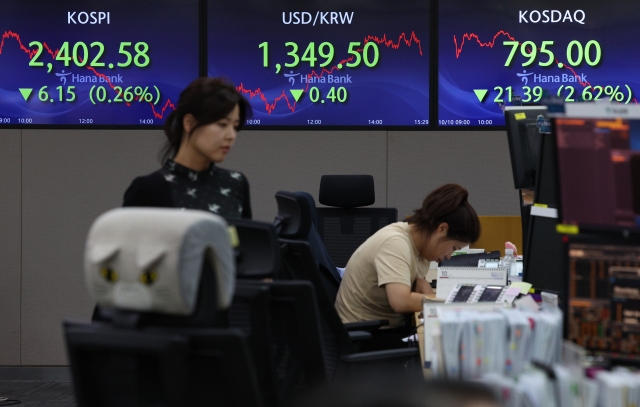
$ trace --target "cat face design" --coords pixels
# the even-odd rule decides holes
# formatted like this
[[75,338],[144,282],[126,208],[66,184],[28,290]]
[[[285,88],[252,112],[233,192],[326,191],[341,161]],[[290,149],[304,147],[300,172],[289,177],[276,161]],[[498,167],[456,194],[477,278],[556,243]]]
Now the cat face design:
[[90,229],[85,246],[84,261],[85,282],[92,298],[102,307],[177,315],[191,315],[196,306],[204,260],[210,262],[217,278],[215,294],[220,307],[229,307],[235,282],[235,270],[226,222],[221,218],[203,211],[148,208],[118,208],[107,212],[96,219]]
[[167,279],[162,276],[166,274],[166,266],[164,262],[167,251],[161,247],[123,247],[98,244],[91,248],[90,263],[91,261],[93,291],[99,302],[107,302],[118,308],[140,311],[146,311],[153,308],[154,302],[170,296]]

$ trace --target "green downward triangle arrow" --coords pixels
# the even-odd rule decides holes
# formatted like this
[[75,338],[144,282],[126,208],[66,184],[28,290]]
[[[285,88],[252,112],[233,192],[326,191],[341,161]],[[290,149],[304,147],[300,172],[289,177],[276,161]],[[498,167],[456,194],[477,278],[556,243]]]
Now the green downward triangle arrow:
[[23,97],[25,101],[27,101],[32,92],[33,89],[31,88],[19,88],[19,90]]
[[303,89],[290,89],[290,92],[294,98],[297,103],[300,98],[301,96],[304,91]]
[[488,91],[489,90],[483,89],[474,89],[474,93],[475,93],[479,101],[482,102],[486,95]]

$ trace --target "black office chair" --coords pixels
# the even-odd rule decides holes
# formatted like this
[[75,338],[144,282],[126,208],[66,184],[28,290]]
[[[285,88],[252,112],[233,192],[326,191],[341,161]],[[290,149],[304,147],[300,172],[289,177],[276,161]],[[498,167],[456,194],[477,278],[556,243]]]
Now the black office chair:
[[293,194],[300,196],[306,200],[311,216],[312,223],[310,231],[305,239],[309,243],[321,269],[324,267],[333,277],[339,284],[342,279],[341,275],[337,272],[336,266],[327,249],[318,231],[317,216],[317,209],[315,201],[312,195],[306,192],[298,191]]
[[[356,353],[351,342],[359,340],[365,340],[370,337],[370,333],[359,331],[348,332],[346,326],[350,324],[353,329],[361,324],[367,326],[371,321],[343,324],[328,296],[323,290],[323,286],[318,277],[319,273],[309,246],[306,242],[296,240],[280,239],[282,250],[285,273],[295,280],[307,280],[312,284],[316,293],[316,297],[320,314],[320,324],[323,344],[325,365],[329,379],[334,380],[350,373],[351,370],[358,367],[384,364],[390,369],[396,368],[402,371],[405,364],[419,359],[419,352],[417,348],[408,348]],[[373,321],[377,323],[381,321]]]
[[219,327],[225,325],[225,319],[218,315],[226,313],[234,288],[234,261],[225,221],[220,217],[201,211],[180,211],[161,209],[126,208],[110,211],[97,219],[91,228],[85,250],[85,277],[90,293],[99,306],[101,321],[91,323],[64,321],[64,330],[74,386],[79,406],[105,407],[118,406],[160,406],[191,405],[264,406],[245,332],[236,329]]
[[246,332],[258,381],[265,405],[270,406],[288,405],[292,399],[302,392],[328,380],[326,369],[314,289],[308,281],[285,281],[263,282],[251,280],[237,282],[232,306],[229,311],[229,325]]
[[322,205],[330,206],[331,208],[317,207],[317,217],[318,231],[335,265],[339,267],[345,267],[353,252],[366,240],[381,228],[398,220],[398,212],[396,208],[362,208],[375,203],[375,196],[374,181],[372,175],[323,175],[320,182],[319,201]]
[[272,225],[260,222],[241,220],[229,220],[230,224],[235,226],[239,239],[239,244],[236,250],[238,277],[233,303],[229,312],[229,324],[249,333],[251,345],[263,393],[270,404],[285,405],[303,389],[327,382],[315,300],[315,293],[310,283],[305,281],[279,281],[265,282],[261,280],[280,277],[281,263],[280,249],[277,236]]
[[275,196],[278,207],[278,212],[274,224],[279,235],[283,237],[305,241],[309,244],[320,274],[320,280],[324,286],[324,290],[331,302],[335,302],[341,281],[341,277],[331,259],[314,225],[315,208],[312,197],[308,193],[296,192],[278,191]]
[[230,219],[228,221],[231,226],[235,227],[238,237],[238,245],[235,249],[236,257],[236,272],[237,278],[245,280],[252,279],[278,278],[281,267],[281,259],[279,251],[278,237],[272,224],[244,219]]
[[[278,207],[278,214],[274,222],[276,232],[281,238],[305,242],[310,247],[311,257],[314,266],[309,266],[309,272],[313,274],[313,279],[309,276],[301,277],[291,274],[291,270],[284,269],[283,273],[289,271],[288,278],[310,280],[316,287],[317,297],[326,297],[331,305],[335,304],[340,283],[334,275],[320,265],[314,254],[320,249],[313,250],[309,243],[308,236],[313,234],[313,223],[308,219],[311,212],[310,203],[303,194],[284,191],[278,191],[275,195]],[[382,326],[389,325],[389,320],[373,320],[343,324],[348,331],[362,331],[373,332]],[[321,241],[314,239],[313,243],[322,245]]]

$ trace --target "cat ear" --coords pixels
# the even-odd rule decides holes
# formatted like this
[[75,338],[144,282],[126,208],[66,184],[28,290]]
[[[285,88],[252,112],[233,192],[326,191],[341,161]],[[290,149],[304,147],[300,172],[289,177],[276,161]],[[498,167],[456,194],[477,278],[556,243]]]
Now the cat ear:
[[167,254],[168,250],[167,248],[159,246],[140,246],[137,251],[137,255],[136,260],[137,265],[141,270],[145,270],[149,268],[156,263],[157,263]]
[[89,260],[95,264],[103,263],[109,260],[114,257],[119,253],[120,249],[119,244],[93,244],[89,252]]

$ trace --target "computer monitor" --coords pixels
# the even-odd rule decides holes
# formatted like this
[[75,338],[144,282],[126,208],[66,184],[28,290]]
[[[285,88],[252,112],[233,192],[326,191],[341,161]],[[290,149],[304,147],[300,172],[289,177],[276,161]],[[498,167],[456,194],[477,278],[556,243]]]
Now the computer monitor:
[[625,242],[613,240],[599,236],[570,238],[568,246],[568,285],[569,307],[567,315],[567,339],[583,347],[592,355],[637,363],[640,359],[640,244],[639,240]]
[[[564,264],[564,247],[561,236],[556,230],[557,218],[543,210],[542,213],[533,210],[538,207],[531,207],[531,212],[529,217],[526,242],[524,253],[524,270],[523,277],[524,281],[531,283],[535,288],[559,293],[561,306],[565,310],[566,300],[566,268]],[[534,201],[538,205],[542,204],[550,208],[558,208],[558,197],[557,164],[555,134],[544,133],[542,137],[540,160],[537,173]]]
[[557,118],[554,125],[556,135],[559,177],[560,205],[560,218],[563,223],[579,225],[580,229],[605,228],[640,230],[640,119]]
[[554,208],[558,208],[560,204],[558,180],[558,171],[556,141],[556,135],[553,133],[546,133],[542,135],[541,151],[536,174],[536,182],[534,196],[534,203],[541,204]]
[[543,106],[510,106],[505,108],[505,119],[507,127],[507,132],[515,189],[533,189],[535,185],[537,169],[540,157],[541,134],[537,125],[538,116],[546,116],[547,112],[547,108]]
[[540,216],[531,216],[528,237],[528,245],[524,251],[523,280],[531,284],[534,288],[559,294],[560,306],[565,310],[566,298],[566,268],[564,262],[564,245],[562,241],[562,235],[556,232],[557,219]]

